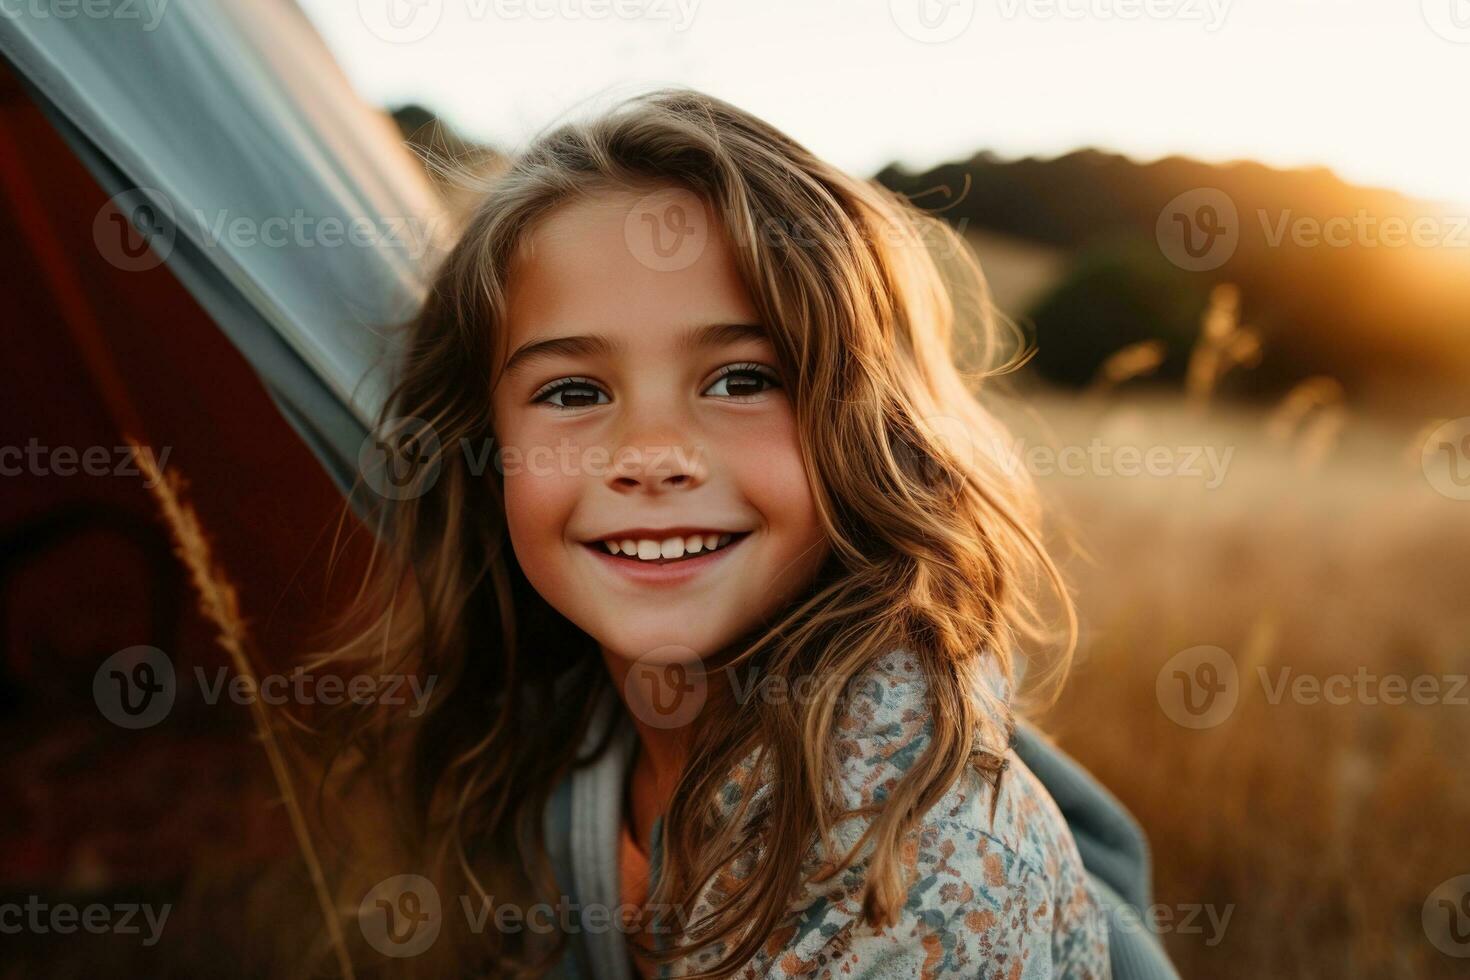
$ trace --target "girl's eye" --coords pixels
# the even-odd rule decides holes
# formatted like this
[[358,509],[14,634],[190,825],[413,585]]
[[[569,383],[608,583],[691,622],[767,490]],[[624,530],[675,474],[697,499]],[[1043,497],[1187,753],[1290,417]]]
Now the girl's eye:
[[610,401],[605,392],[589,379],[583,378],[563,378],[545,385],[532,396],[532,403],[545,403],[559,409],[579,408],[608,403]]
[[708,396],[731,398],[751,397],[762,393],[767,390],[780,387],[779,378],[767,367],[754,363],[728,365],[722,369],[715,380],[703,393]]

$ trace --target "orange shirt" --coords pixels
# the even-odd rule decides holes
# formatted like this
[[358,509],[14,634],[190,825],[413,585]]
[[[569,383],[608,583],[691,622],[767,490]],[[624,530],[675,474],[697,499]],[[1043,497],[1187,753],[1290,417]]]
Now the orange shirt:
[[[640,907],[647,901],[649,885],[650,869],[649,855],[635,838],[625,818],[621,825],[619,864],[621,884],[621,905]],[[657,965],[648,962],[634,952],[630,944],[629,955],[635,974],[648,980],[657,976]]]

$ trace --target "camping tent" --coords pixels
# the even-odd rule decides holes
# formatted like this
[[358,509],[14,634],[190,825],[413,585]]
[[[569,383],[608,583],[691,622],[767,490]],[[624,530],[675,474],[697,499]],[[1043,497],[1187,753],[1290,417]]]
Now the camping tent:
[[101,220],[95,229],[98,249],[115,264],[128,265],[127,245],[101,240],[107,235],[145,234],[158,257],[225,333],[262,380],[276,403],[343,489],[351,485],[360,443],[384,393],[382,375],[372,371],[383,353],[381,326],[403,318],[421,294],[423,255],[442,221],[433,192],[386,117],[358,100],[301,11],[285,0],[196,0],[166,7],[156,22],[119,14],[138,5],[101,4],[108,17],[19,15],[0,19],[0,52],[127,222]]
[[[13,801],[0,858],[0,886],[102,889],[183,876],[205,838],[233,837],[245,857],[290,840],[260,825],[278,811],[241,805],[241,773],[261,764],[257,754],[240,752],[243,712],[181,703],[168,724],[133,734],[109,728],[89,699],[94,670],[112,652],[144,641],[167,651],[181,672],[225,663],[172,554],[152,499],[121,455],[124,435],[140,441],[181,475],[264,654],[286,663],[308,645],[330,602],[355,586],[351,560],[339,567],[328,588],[327,561],[367,427],[383,396],[383,326],[401,320],[422,293],[423,234],[439,227],[438,200],[387,116],[358,100],[306,18],[286,0],[194,0],[167,5],[156,23],[126,15],[141,4],[7,4],[0,24],[0,208],[6,309],[0,495],[0,717],[11,750],[0,764],[0,794]],[[421,237],[351,239],[353,221],[370,230],[408,227]],[[347,517],[343,537],[371,538]],[[97,820],[98,800],[108,800],[110,821]]]

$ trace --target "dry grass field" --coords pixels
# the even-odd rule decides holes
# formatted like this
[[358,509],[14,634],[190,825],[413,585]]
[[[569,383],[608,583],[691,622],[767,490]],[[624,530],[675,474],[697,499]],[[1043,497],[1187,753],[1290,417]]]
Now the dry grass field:
[[[1161,931],[1183,977],[1289,977],[1357,978],[1465,976],[1468,963],[1436,947],[1470,957],[1470,901],[1446,880],[1470,873],[1470,785],[1465,766],[1470,726],[1470,503],[1438,493],[1420,467],[1424,434],[1320,405],[1293,428],[1284,415],[1125,395],[1031,396],[1010,421],[1024,446],[1091,447],[1093,463],[1066,467],[1035,453],[1028,463],[1052,509],[1054,540],[1083,617],[1079,653],[1066,691],[1041,722],[1131,808],[1147,829],[1153,849]],[[1134,474],[1114,451],[1123,445],[1156,450],[1155,475]],[[1210,473],[1204,449],[1229,462]]]

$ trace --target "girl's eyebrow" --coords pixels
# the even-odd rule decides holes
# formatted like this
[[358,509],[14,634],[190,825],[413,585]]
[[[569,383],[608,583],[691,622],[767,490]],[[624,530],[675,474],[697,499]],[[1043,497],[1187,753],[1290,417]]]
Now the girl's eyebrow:
[[537,360],[560,356],[591,356],[612,354],[619,346],[601,335],[580,335],[529,341],[516,349],[507,360],[503,373],[509,375]]
[[[507,360],[503,373],[508,375],[537,360],[560,356],[605,356],[617,352],[623,345],[602,335],[574,335],[529,341],[516,349]],[[749,340],[767,340],[767,333],[761,326],[751,323],[715,323],[689,329],[680,340],[678,346],[681,351],[690,351],[728,345]]]

